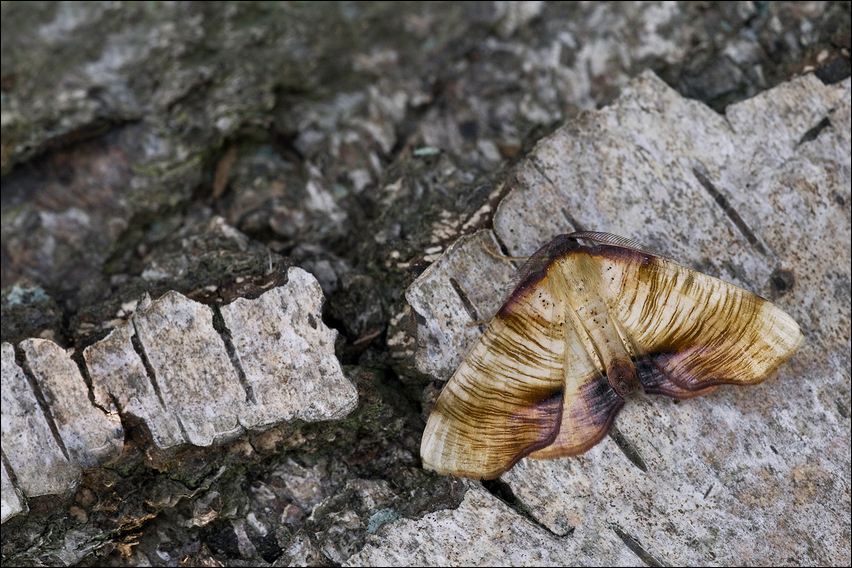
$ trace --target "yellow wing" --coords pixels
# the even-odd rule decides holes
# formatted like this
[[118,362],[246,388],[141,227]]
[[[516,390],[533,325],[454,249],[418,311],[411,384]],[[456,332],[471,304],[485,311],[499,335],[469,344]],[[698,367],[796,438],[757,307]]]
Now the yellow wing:
[[718,384],[750,385],[762,382],[802,345],[804,338],[796,322],[782,310],[760,296],[721,280],[693,271],[652,255],[619,246],[595,246],[588,249],[590,256],[597,261],[600,270],[602,294],[609,305],[610,314],[624,329],[628,346],[634,350],[634,363],[646,392],[684,398],[702,395]]
[[561,326],[554,324],[554,303],[545,286],[532,286],[516,291],[494,318],[480,339],[443,389],[429,418],[421,445],[421,456],[424,467],[440,473],[477,478],[496,478],[528,453],[550,444],[556,435],[563,402],[562,360],[565,345]]

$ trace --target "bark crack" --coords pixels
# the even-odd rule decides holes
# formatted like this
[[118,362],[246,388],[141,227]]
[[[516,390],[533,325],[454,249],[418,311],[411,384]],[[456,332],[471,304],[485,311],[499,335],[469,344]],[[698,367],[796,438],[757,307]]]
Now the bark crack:
[[693,168],[693,173],[699,182],[729,218],[746,239],[750,245],[763,255],[768,254],[759,240],[739,214],[731,205],[727,197],[720,192],[712,183],[706,175],[696,168]]
[[49,403],[45,395],[40,386],[38,378],[30,365],[23,348],[18,345],[15,348],[16,361],[22,370],[46,419],[50,430],[65,459],[70,461],[70,455],[61,437]]

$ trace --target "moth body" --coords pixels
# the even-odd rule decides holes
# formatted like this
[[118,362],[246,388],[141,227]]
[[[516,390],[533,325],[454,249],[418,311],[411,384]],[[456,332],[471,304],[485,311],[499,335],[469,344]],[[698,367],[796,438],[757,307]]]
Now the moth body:
[[610,385],[621,398],[634,391],[638,380],[632,360],[632,349],[628,349],[628,342],[624,334],[619,332],[616,322],[609,313],[610,308],[602,294],[598,264],[592,261],[590,257],[580,254],[572,254],[563,257],[552,265],[547,282],[552,294],[565,307],[564,311],[581,338],[587,351],[591,356],[600,372],[604,372]]
[[[804,338],[792,317],[759,296],[728,283],[688,269],[633,246],[619,237],[596,233],[579,233],[558,236],[531,257],[521,270],[519,283],[443,390],[428,421],[421,445],[423,467],[445,474],[487,479],[497,477],[525,456],[547,459],[581,454],[604,438],[628,395],[640,382],[646,393],[685,399],[708,393],[720,384],[754,384],[764,380],[799,348]],[[597,241],[591,246],[579,244],[580,237]]]

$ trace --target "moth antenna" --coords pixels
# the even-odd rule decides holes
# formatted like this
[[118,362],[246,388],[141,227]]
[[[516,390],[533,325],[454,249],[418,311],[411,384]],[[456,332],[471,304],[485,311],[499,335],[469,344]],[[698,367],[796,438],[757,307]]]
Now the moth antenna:
[[464,325],[471,327],[482,325],[486,325],[490,324],[490,323],[493,318],[494,317],[489,317],[489,318],[468,322]]
[[509,262],[514,261],[526,262],[530,257],[516,257],[506,256],[496,252],[492,251],[488,245],[483,242],[482,245],[488,254],[493,257],[501,260]]
[[572,233],[567,236],[577,239],[582,238],[598,243],[622,247],[641,253],[665,259],[679,264],[677,260],[660,252],[646,247],[634,240],[614,234],[602,232],[581,231]]

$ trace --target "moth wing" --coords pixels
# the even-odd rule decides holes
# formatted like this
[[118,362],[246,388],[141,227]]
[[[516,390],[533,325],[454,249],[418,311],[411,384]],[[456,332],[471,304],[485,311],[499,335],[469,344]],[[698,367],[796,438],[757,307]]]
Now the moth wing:
[[624,400],[613,390],[604,374],[603,367],[590,353],[590,340],[583,330],[579,330],[571,323],[571,317],[565,317],[565,350],[563,372],[565,391],[560,426],[556,437],[550,445],[529,455],[530,459],[551,459],[582,454],[600,441],[608,432],[616,416],[624,404]]
[[591,255],[599,261],[603,292],[610,306],[610,312],[624,331],[624,338],[634,351],[637,373],[647,393],[683,398],[704,394],[719,384],[749,385],[762,382],[802,345],[804,338],[796,322],[781,309],[758,295],[716,278],[693,271],[666,260],[637,251],[617,246],[599,246]]
[[558,308],[546,285],[546,270],[527,278],[503,306],[474,347],[443,389],[429,418],[421,444],[421,456],[424,467],[440,473],[475,478],[495,478],[510,468],[521,458],[552,443],[558,433],[563,401],[564,326],[558,325]]

